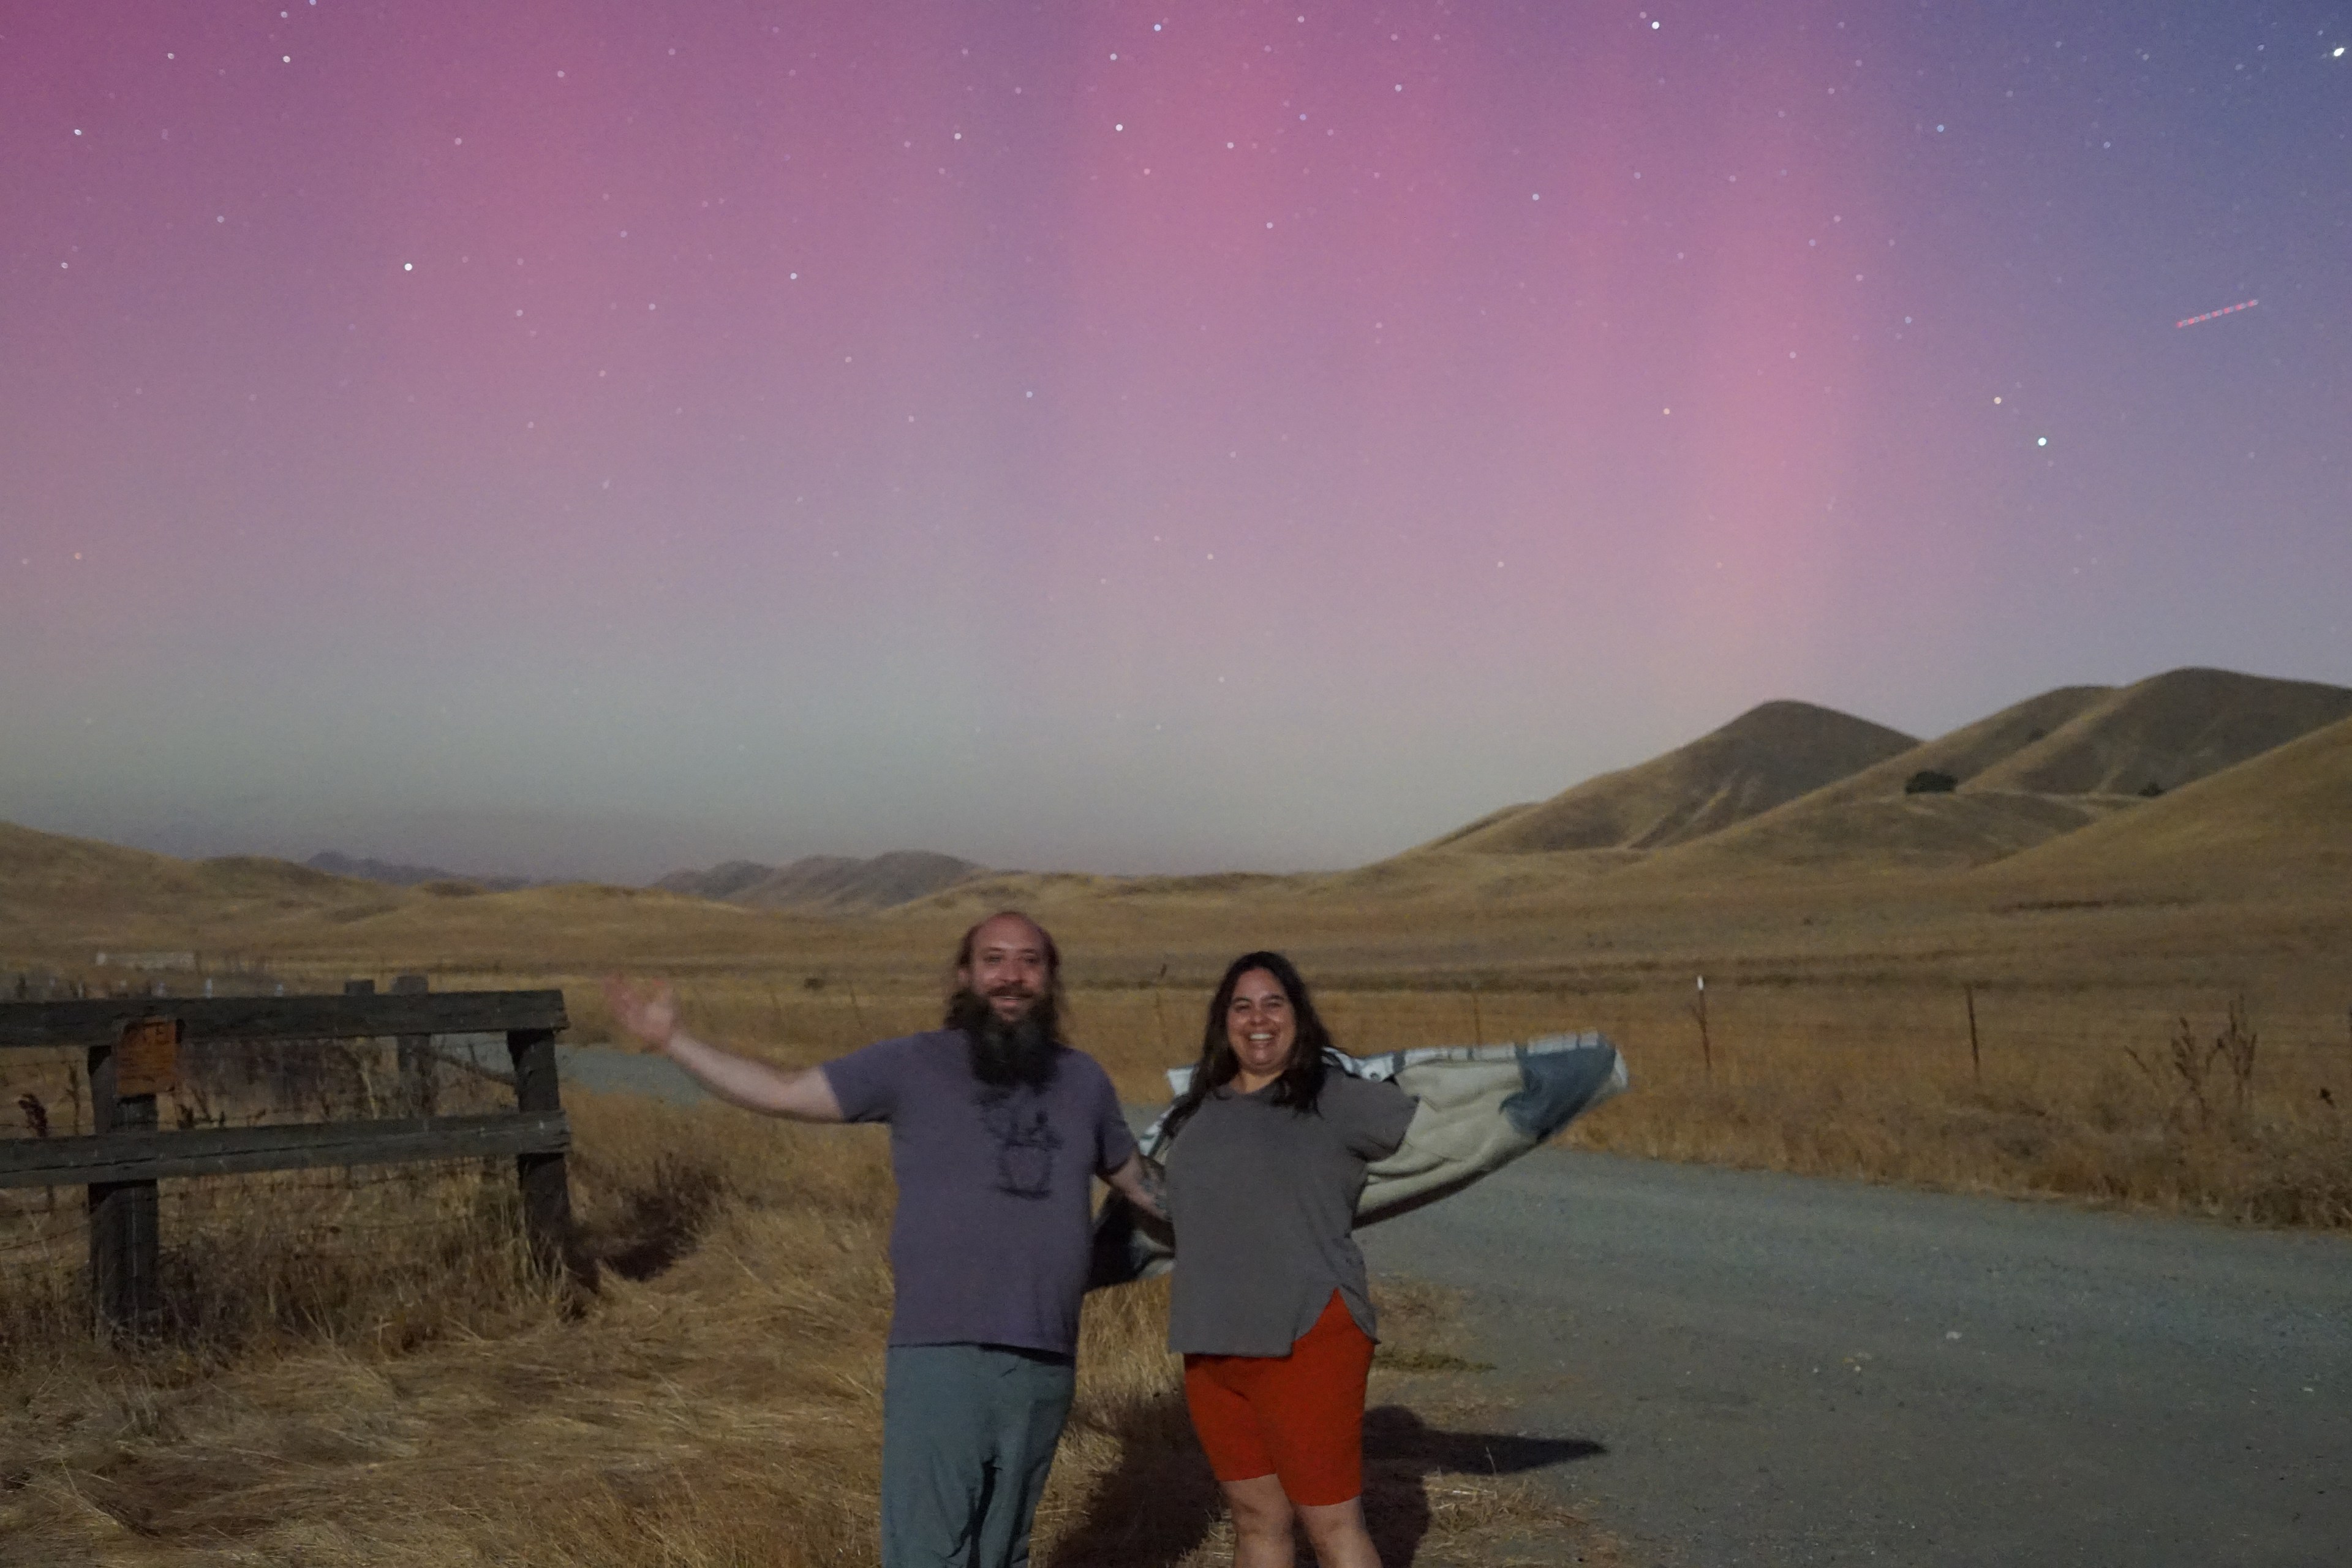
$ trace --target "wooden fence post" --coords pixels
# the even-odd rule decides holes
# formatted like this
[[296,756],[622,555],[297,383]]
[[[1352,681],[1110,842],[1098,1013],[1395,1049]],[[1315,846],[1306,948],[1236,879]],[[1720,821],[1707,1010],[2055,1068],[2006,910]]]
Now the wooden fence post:
[[1972,1068],[1972,1079],[1975,1087],[1980,1089],[1982,1081],[1979,1037],[1973,984],[1964,986],[1969,1037]]
[[[161,1322],[160,1243],[157,1184],[153,1180],[92,1183],[87,1190],[90,1284],[100,1328],[106,1331],[142,1334],[152,1331]],[[158,1126],[154,1094],[116,1095],[121,1052],[116,1045],[89,1047],[87,1058],[95,1133],[150,1131]]]
[[[437,1082],[430,1053],[430,1037],[418,1036],[397,1037],[396,1048],[398,1095],[403,1114],[431,1116],[437,1110]],[[429,977],[421,973],[407,973],[394,977],[391,989],[395,995],[429,993]]]
[[1712,1083],[1712,1050],[1707,1012],[1706,994],[1703,974],[1696,978],[1696,999],[1691,1009],[1697,1025],[1702,1050],[1705,1082],[1710,1087]]
[[[542,1267],[552,1269],[565,1265],[571,1220],[566,1156],[559,1153],[519,1153],[517,1163],[526,1233],[533,1254]],[[509,1030],[507,1038],[513,1068],[519,1112],[529,1113],[560,1113],[561,1101],[552,1029]]]

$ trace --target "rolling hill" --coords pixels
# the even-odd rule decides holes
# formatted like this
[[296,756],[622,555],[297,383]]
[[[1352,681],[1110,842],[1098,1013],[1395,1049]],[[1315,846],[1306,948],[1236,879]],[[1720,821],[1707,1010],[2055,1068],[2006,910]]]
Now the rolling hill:
[[2093,888],[2162,886],[2185,893],[2252,893],[2282,884],[2340,889],[2352,886],[2352,719],[2348,717],[2116,816],[1985,868],[1979,876],[2006,882]]
[[183,933],[172,945],[184,945],[186,932],[202,922],[319,914],[352,918],[394,907],[404,895],[383,885],[337,877],[282,860],[252,856],[194,861],[0,823],[0,929],[17,940],[97,937],[128,942],[144,931],[167,931]]
[[1784,700],[1764,703],[1698,740],[1636,766],[1592,778],[1542,803],[1499,811],[1422,847],[1491,854],[1546,853],[1575,849],[1666,847],[1712,834],[1912,749],[1916,741],[1894,730],[1811,704]]
[[986,869],[976,863],[946,855],[924,851],[897,851],[867,858],[826,856],[806,857],[780,868],[749,861],[730,861],[703,871],[679,871],[662,878],[654,885],[661,890],[754,907],[818,912],[867,912],[894,907],[940,892]]
[[2321,683],[2276,679],[2209,668],[2181,668],[2110,692],[2041,739],[1994,763],[1969,781],[1979,787],[2048,794],[2140,793],[2150,787],[2168,791],[2229,768],[2352,714],[2352,689]]
[[1849,774],[1800,798],[1782,810],[1901,795],[1906,782],[1920,772],[1939,772],[1955,778],[1964,789],[1993,767],[2023,750],[2041,742],[2116,691],[2101,685],[2058,688],[2021,701]]
[[[2132,797],[2055,795],[2011,790],[1979,790],[1973,782],[1990,768],[2042,740],[2111,694],[2111,687],[2086,686],[2054,689],[1926,742],[1659,858],[1658,870],[1720,874],[1769,868],[1854,873],[1970,867],[1996,859],[2074,830],[2134,802]],[[1906,794],[1906,782],[1929,771],[1958,780],[1961,793]]]
[[2136,797],[1973,790],[1956,793],[1888,795],[1817,803],[1810,797],[1649,858],[1641,867],[1644,876],[1744,874],[1777,871],[1862,875],[1968,868],[2011,856],[2141,805]]
[[[1176,915],[1222,921],[1244,909],[1330,910],[1501,900],[1646,898],[1641,885],[1660,879],[1662,897],[1696,876],[1768,887],[1777,877],[1866,879],[1897,889],[1910,874],[1999,871],[2040,883],[2182,881],[2315,887],[2352,868],[2352,689],[2185,668],[2123,688],[2062,687],[1925,742],[1833,710],[1794,701],[1768,702],[1688,745],[1532,804],[1504,807],[1414,850],[1352,870],[1288,876],[1119,877],[991,871],[955,857],[910,850],[870,858],[813,857],[779,868],[742,860],[667,877],[651,891],[583,887],[499,892],[452,881],[398,888],[255,856],[194,862],[0,824],[0,940],[26,950],[217,945],[232,931],[309,942],[300,933],[429,931],[494,947],[499,931],[656,933],[675,926],[725,943],[754,910],[828,921],[886,913],[893,925],[967,918],[1010,902],[1088,909],[1126,929]],[[1928,768],[1953,775],[1953,791],[1906,795],[1904,781]],[[2154,800],[2122,789],[2160,784]]]
[[508,891],[534,885],[532,879],[507,876],[475,876],[424,866],[383,861],[373,858],[353,857],[331,850],[317,853],[302,863],[310,868],[333,876],[358,879],[403,887],[416,887],[430,884],[466,884],[485,891]]
[[[2086,686],[2053,689],[1866,767],[1771,809],[1645,858],[1644,876],[1727,875],[1779,870],[1847,875],[1969,868],[2018,855],[2138,806],[2147,784],[2162,790],[2224,770],[2352,711],[2352,689],[2206,669],[2180,669],[2121,689]],[[1924,772],[1942,773],[1958,782],[1952,793],[1905,794],[1906,782]]]

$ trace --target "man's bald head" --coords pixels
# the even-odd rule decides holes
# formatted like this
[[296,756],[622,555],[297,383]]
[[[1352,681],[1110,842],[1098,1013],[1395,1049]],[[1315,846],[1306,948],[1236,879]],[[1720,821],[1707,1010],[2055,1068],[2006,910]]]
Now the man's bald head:
[[1002,1087],[1019,1082],[1040,1086],[1051,1079],[1060,1044],[1058,952],[1048,932],[1024,912],[1005,910],[977,923],[964,933],[957,951],[954,991],[945,1022],[966,1034],[971,1048],[973,1070],[983,1083]]
[[[1033,998],[1058,989],[1059,952],[1049,933],[1027,913],[1011,909],[992,914],[967,930],[960,942],[955,960],[958,985],[994,1001],[1000,994]],[[1010,1012],[1000,1006],[1000,1014],[1009,1017],[1026,1008],[1016,1008]]]

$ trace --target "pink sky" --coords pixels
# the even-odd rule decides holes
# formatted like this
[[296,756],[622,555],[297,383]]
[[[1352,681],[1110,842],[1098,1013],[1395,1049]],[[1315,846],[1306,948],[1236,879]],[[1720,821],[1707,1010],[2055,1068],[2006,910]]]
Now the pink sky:
[[[980,6],[375,7],[327,4],[47,11],[0,34],[0,422],[8,447],[0,506],[0,818],[194,852],[346,850],[498,869],[646,877],[688,860],[928,846],[1000,864],[1183,869],[1360,862],[1691,738],[1761,700],[1796,696],[1927,734],[2054,684],[2127,680],[2188,662],[2352,683],[2340,268],[2351,237],[2346,66],[2319,6],[2147,25],[2095,6],[1889,14],[1883,6]],[[2257,295],[2260,308],[2181,331],[2175,320]]]

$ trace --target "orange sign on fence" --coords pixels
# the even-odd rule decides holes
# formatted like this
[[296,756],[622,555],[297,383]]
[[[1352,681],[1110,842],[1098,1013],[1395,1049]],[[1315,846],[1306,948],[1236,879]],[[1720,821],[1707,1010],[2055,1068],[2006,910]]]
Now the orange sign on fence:
[[179,1019],[140,1019],[125,1025],[116,1059],[116,1094],[118,1098],[146,1096],[174,1090],[178,1087],[177,1068],[182,1028]]

